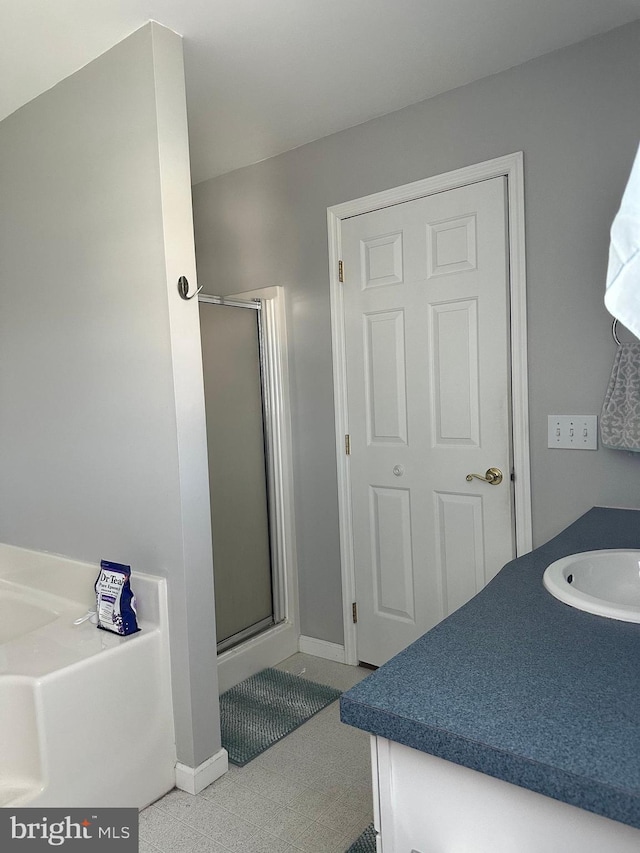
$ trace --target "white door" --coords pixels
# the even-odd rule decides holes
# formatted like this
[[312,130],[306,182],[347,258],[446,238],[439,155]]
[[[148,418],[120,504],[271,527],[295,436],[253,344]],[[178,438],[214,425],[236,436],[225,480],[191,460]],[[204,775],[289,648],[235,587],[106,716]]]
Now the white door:
[[[514,556],[513,508],[511,482],[508,263],[505,178],[499,177],[342,220],[342,245],[352,524],[358,617],[357,630],[358,658],[379,666],[471,598]],[[491,467],[502,471],[502,482],[489,483],[468,474],[486,475]]]

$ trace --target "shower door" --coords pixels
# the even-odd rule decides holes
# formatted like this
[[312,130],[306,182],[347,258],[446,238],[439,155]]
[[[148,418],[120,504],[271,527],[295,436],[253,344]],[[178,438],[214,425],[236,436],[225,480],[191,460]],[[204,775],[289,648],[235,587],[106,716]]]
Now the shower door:
[[264,411],[261,302],[243,302],[214,297],[199,297],[207,428],[217,638],[218,652],[223,651],[273,625],[275,621],[269,515],[269,472]]

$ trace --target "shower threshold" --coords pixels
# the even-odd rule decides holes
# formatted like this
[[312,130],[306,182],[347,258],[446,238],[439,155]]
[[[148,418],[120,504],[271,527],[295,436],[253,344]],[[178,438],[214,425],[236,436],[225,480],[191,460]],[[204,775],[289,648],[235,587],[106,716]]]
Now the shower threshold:
[[226,638],[217,643],[217,653],[220,654],[238,645],[272,627],[276,624],[272,615],[246,628],[241,631]]

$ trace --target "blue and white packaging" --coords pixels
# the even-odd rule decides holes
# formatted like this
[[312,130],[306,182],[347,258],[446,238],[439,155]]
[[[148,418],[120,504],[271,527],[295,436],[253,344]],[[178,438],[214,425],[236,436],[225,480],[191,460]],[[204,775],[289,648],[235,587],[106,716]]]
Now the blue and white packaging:
[[102,560],[100,573],[95,584],[98,627],[122,635],[132,634],[140,630],[137,621],[136,601],[130,586],[130,579],[131,571],[130,566]]

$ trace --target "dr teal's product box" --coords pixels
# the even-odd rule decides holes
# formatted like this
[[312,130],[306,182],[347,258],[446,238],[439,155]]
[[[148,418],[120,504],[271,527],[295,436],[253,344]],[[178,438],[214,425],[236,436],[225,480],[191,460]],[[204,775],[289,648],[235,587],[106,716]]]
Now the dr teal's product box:
[[130,566],[113,562],[102,560],[100,573],[95,583],[98,627],[122,635],[127,635],[140,631],[137,621],[136,601],[131,589],[130,582],[131,571]]

